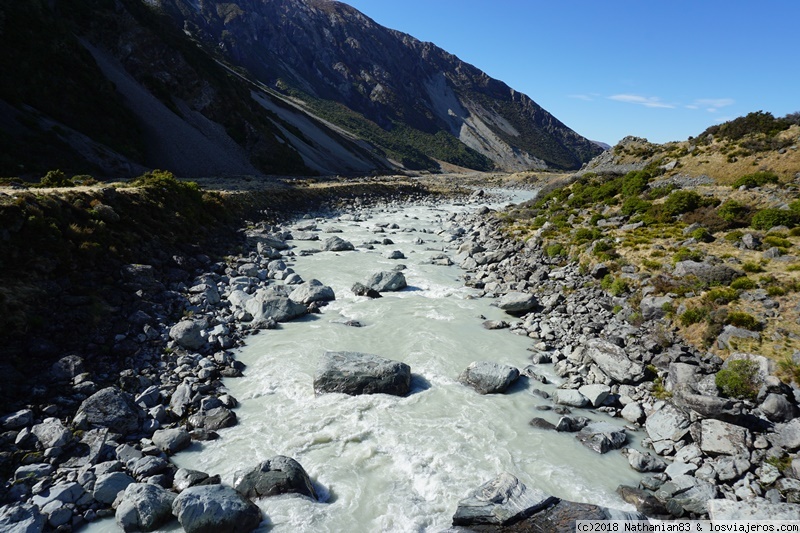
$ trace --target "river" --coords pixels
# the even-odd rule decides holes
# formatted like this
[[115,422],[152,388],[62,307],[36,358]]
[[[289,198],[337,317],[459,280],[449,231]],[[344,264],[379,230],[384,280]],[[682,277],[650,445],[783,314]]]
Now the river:
[[[504,330],[487,330],[480,326],[484,318],[514,320],[464,285],[460,268],[429,264],[432,257],[443,252],[454,258],[456,252],[437,231],[452,213],[477,207],[449,204],[436,207],[425,206],[373,209],[368,216],[316,220],[322,240],[332,231],[356,245],[356,251],[300,255],[303,249],[319,249],[319,242],[298,240],[290,266],[306,280],[315,278],[334,289],[337,298],[317,314],[250,337],[235,356],[247,365],[244,377],[224,381],[231,394],[240,401],[237,426],[219,431],[220,440],[198,444],[172,458],[176,465],[221,475],[224,483],[232,483],[236,470],[248,469],[277,454],[293,457],[305,467],[321,496],[321,503],[293,495],[257,500],[265,515],[265,532],[434,532],[448,529],[460,498],[505,470],[519,477],[524,483],[565,499],[631,510],[613,491],[620,484],[635,484],[640,477],[617,451],[601,456],[579,444],[571,434],[533,429],[527,422],[536,415],[557,421],[556,414],[536,410],[536,406],[550,403],[530,393],[535,386],[552,392],[553,387],[522,379],[506,394],[482,396],[457,382],[457,375],[474,360],[490,360],[523,368],[529,364],[531,340]],[[340,394],[314,395],[312,380],[319,359],[324,350],[347,350],[371,353],[410,364],[413,392],[406,397],[379,395],[352,397]],[[389,270],[401,263],[406,266],[407,289],[375,300],[354,296],[349,287],[378,270]],[[107,520],[90,525],[89,532],[116,531],[114,523]],[[386,238],[394,242],[368,251],[360,244]],[[384,255],[386,251],[401,250],[407,259],[389,260]],[[400,228],[374,233],[379,224],[396,224]],[[531,192],[517,191],[511,199],[517,201],[531,197]],[[558,383],[547,364],[540,371]],[[347,320],[358,320],[364,327],[345,326]]]

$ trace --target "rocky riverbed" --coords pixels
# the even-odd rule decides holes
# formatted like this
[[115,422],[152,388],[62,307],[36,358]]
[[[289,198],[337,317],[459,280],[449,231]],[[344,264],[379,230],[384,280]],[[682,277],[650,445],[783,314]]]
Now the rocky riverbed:
[[[465,368],[458,380],[482,394],[503,393],[520,376],[535,384],[531,392],[546,401],[530,422],[536,432],[570,432],[594,453],[623,453],[632,469],[644,473],[638,486],[620,487],[619,491],[642,515],[560,500],[521,482],[513,472],[498,472],[495,480],[475,479],[476,490],[454,509],[453,525],[461,529],[522,531],[545,523],[566,525],[575,518],[685,517],[799,519],[800,463],[794,460],[800,441],[795,391],[770,375],[770,362],[753,354],[734,354],[725,362],[682,344],[661,321],[659,302],[641,302],[645,321],[633,326],[624,301],[616,300],[591,281],[604,272],[582,272],[578,265],[557,263],[533,242],[521,243],[507,237],[500,219],[477,194],[463,200],[477,207],[471,214],[451,214],[437,231],[446,234],[453,250],[437,260],[460,263],[466,283],[506,312],[506,319],[486,321],[483,326],[530,339],[530,365],[519,368],[483,360]],[[329,287],[292,270],[293,241],[319,238],[321,251],[346,250],[354,244],[316,230],[312,217],[306,224],[276,225],[260,223],[246,229],[245,253],[211,265],[190,281],[168,289],[148,266],[129,265],[124,273],[128,283],[145,297],[158,294],[186,310],[184,320],[158,328],[144,324],[134,342],[168,345],[166,350],[130,359],[113,386],[100,386],[77,354],[59,359],[49,371],[63,394],[1,417],[4,446],[16,468],[6,487],[0,523],[28,531],[75,529],[98,518],[113,516],[124,530],[153,530],[175,516],[186,531],[202,530],[214,505],[226,511],[213,516],[218,528],[252,529],[262,520],[261,512],[247,499],[293,492],[315,500],[320,497],[304,468],[292,458],[277,456],[238,475],[232,488],[220,484],[219,475],[176,467],[169,458],[194,442],[217,438],[219,430],[236,425],[237,400],[227,393],[220,378],[241,376],[246,369],[231,352],[252,334],[318,310],[334,297]],[[358,354],[332,354],[313,385],[320,392],[407,394],[413,374],[397,362],[365,358]],[[761,373],[761,389],[753,402],[721,398],[714,383],[714,373],[740,358],[755,361]],[[388,271],[351,289],[368,297],[405,287],[401,272]],[[562,381],[554,391],[545,376],[553,373]],[[347,215],[359,217],[356,207]]]

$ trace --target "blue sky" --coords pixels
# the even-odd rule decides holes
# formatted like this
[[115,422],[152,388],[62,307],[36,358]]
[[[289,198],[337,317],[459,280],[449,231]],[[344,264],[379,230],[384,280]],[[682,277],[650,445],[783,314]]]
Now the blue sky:
[[695,137],[711,125],[761,110],[780,116],[800,110],[800,0],[606,0],[344,0],[380,24],[432,42],[528,96],[581,135],[613,145],[625,135],[636,135],[659,143]]

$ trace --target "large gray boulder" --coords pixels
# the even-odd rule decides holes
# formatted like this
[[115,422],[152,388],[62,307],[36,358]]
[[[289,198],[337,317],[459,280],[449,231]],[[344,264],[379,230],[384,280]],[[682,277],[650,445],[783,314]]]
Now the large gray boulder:
[[172,519],[172,506],[176,496],[159,485],[147,483],[133,483],[128,485],[124,492],[119,496],[115,516],[117,524],[126,532],[141,531],[153,531]]
[[372,274],[365,284],[368,288],[379,292],[387,292],[398,291],[408,286],[404,274],[399,271],[382,271]]
[[510,292],[497,299],[496,306],[510,314],[519,314],[527,312],[535,308],[537,304],[537,300],[533,294],[518,292]]
[[314,389],[316,394],[337,392],[353,395],[382,393],[401,396],[407,394],[410,389],[411,372],[408,364],[383,358],[376,355],[356,352],[340,352],[326,351],[321,359],[314,376]]
[[557,404],[580,408],[585,407],[590,404],[589,399],[584,396],[579,390],[573,389],[557,389],[554,393],[554,400]]
[[601,454],[607,453],[608,451],[621,448],[627,441],[627,435],[623,429],[606,422],[596,422],[588,425],[578,432],[576,439],[588,448]]
[[683,511],[699,515],[708,513],[707,503],[717,497],[718,491],[716,485],[687,475],[675,476],[670,483],[680,488],[667,500],[667,509],[671,508],[670,504],[679,506]]
[[254,321],[262,321],[271,318],[278,322],[285,322],[307,314],[307,307],[301,303],[292,300],[287,296],[279,294],[269,290],[259,289],[252,298],[245,302],[245,310],[252,315]]
[[643,381],[645,368],[643,364],[631,360],[622,348],[606,340],[598,338],[594,338],[587,341],[584,346],[584,355],[596,363],[602,372],[615,381],[624,384],[631,384]]
[[633,469],[639,472],[663,472],[667,467],[667,463],[660,458],[649,453],[642,453],[635,449],[631,448],[626,448],[622,450],[622,454],[627,458],[630,465]]
[[517,478],[510,473],[503,473],[482,485],[459,502],[453,521],[453,526],[508,525],[530,516],[542,509],[557,501],[557,499],[537,489],[530,489]]
[[0,530],[6,533],[42,533],[46,522],[46,517],[42,514],[37,506],[26,503],[13,503],[0,507]]
[[73,422],[76,427],[94,426],[107,428],[123,435],[135,433],[141,430],[145,414],[142,408],[127,394],[115,387],[108,387],[97,392],[85,400],[79,408]]
[[191,438],[188,432],[182,428],[172,428],[170,429],[162,429],[155,431],[152,437],[153,444],[163,451],[166,455],[171,455],[188,447],[191,443]]
[[335,299],[335,294],[332,288],[324,285],[319,280],[313,279],[297,286],[289,295],[289,299],[293,301],[302,303],[307,305],[313,302],[330,301]]
[[194,428],[202,428],[208,431],[213,431],[234,426],[237,422],[237,417],[235,413],[229,409],[223,406],[219,406],[208,410],[202,410],[190,416],[188,422]]
[[726,499],[713,499],[706,503],[710,520],[800,520],[800,505],[789,503],[773,503],[760,498],[757,498],[745,501],[733,501]]
[[95,500],[109,505],[113,503],[121,492],[125,490],[127,487],[135,482],[134,478],[123,472],[122,471],[104,473],[98,476],[95,482],[93,490],[93,496]]
[[355,249],[353,244],[337,236],[331,236],[324,240],[320,248],[324,251],[351,251]]
[[779,444],[788,451],[793,452],[800,449],[800,418],[796,418],[785,424],[776,424],[775,430],[777,435],[777,439]]
[[671,404],[665,403],[661,408],[650,414],[645,423],[645,429],[649,437],[654,443],[663,440],[678,441],[689,431],[690,421],[689,417],[681,410]]
[[520,373],[517,368],[492,362],[484,361],[479,361],[471,363],[459,376],[458,380],[463,384],[471,387],[481,394],[502,393],[519,378]]
[[310,479],[303,467],[294,459],[284,456],[277,456],[260,463],[257,467],[247,472],[237,472],[234,478],[234,488],[247,497],[251,498],[272,496],[291,493],[303,495],[316,500],[317,496]]
[[709,455],[730,455],[749,454],[749,444],[751,440],[750,433],[746,428],[718,420],[710,419],[705,419],[700,422],[701,436],[699,444],[702,451]]
[[701,282],[709,284],[714,283],[724,285],[728,285],[735,279],[744,275],[744,273],[726,265],[714,265],[704,262],[699,262],[687,260],[676,263],[673,272],[674,276],[679,277],[694,276],[698,278]]
[[47,418],[42,423],[34,425],[31,430],[43,448],[63,447],[71,442],[73,438],[72,434],[62,423],[58,418]]
[[786,422],[794,419],[795,409],[793,404],[784,396],[776,393],[770,393],[765,398],[759,407],[768,419],[774,422]]
[[204,472],[190,469],[180,468],[175,472],[173,480],[173,489],[180,492],[192,486],[216,484],[220,484],[220,475],[215,475],[211,476]]
[[640,306],[643,320],[656,320],[664,317],[667,312],[667,307],[671,305],[673,300],[670,296],[649,296],[641,299]]
[[179,522],[186,533],[247,533],[257,528],[262,519],[261,511],[257,506],[233,488],[222,485],[204,485],[187,488],[175,499],[172,505],[172,513],[177,517]]
[[201,334],[207,325],[205,321],[199,320],[186,319],[179,322],[170,328],[169,337],[182,347],[192,350],[198,350],[204,347],[206,343],[206,338]]

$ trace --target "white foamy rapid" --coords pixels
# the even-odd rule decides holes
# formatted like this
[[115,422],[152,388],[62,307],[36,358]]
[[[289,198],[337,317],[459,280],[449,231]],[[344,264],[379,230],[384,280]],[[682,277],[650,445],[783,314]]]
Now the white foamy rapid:
[[[231,394],[240,401],[237,426],[219,431],[221,439],[197,445],[172,457],[176,465],[221,475],[223,482],[232,483],[234,472],[279,454],[298,459],[314,481],[323,503],[292,495],[257,500],[266,517],[262,529],[274,532],[435,532],[449,528],[458,501],[482,483],[505,471],[515,474],[527,484],[569,500],[630,509],[613,491],[620,484],[635,484],[637,475],[618,452],[602,456],[581,446],[572,435],[535,429],[527,424],[534,415],[557,420],[554,414],[535,410],[535,406],[549,403],[529,392],[542,384],[522,380],[507,394],[482,396],[457,382],[456,377],[473,360],[488,360],[525,368],[532,340],[503,331],[490,331],[481,327],[482,318],[513,320],[463,285],[459,268],[426,264],[437,253],[455,254],[440,236],[420,230],[437,230],[453,211],[472,208],[449,205],[436,209],[414,206],[399,211],[375,210],[367,221],[318,220],[321,240],[332,227],[343,231],[339,236],[357,245],[375,239],[391,238],[395,245],[375,245],[376,249],[298,256],[291,267],[306,280],[316,278],[333,288],[337,297],[321,313],[254,336],[235,355],[248,366],[243,378],[225,380]],[[312,381],[317,362],[324,350],[347,350],[371,353],[410,364],[414,376],[412,393],[406,397],[375,395],[353,397],[340,394],[313,395]],[[403,262],[409,289],[373,300],[354,296],[349,287],[378,270],[388,270]],[[401,229],[375,234],[372,230],[381,222],[396,223]],[[388,260],[381,253],[396,249],[405,253],[405,260]],[[114,523],[92,524],[91,531],[116,530]],[[295,242],[297,250],[320,247],[318,242]],[[365,327],[344,326],[346,320],[359,320]]]

